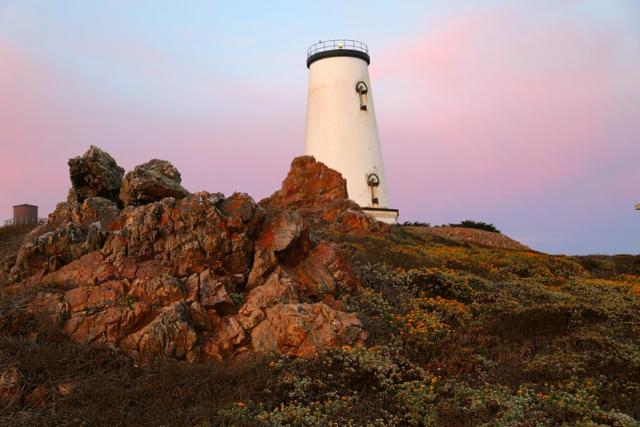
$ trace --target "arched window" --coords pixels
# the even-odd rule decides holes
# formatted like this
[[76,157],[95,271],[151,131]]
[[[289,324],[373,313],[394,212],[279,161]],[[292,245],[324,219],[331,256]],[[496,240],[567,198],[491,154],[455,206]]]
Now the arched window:
[[356,92],[358,93],[360,104],[360,109],[366,111],[367,109],[367,98],[368,88],[365,82],[363,81],[359,81],[356,85]]
[[379,205],[378,189],[380,182],[378,175],[374,173],[372,173],[367,176],[367,183],[370,189],[371,195],[371,199],[372,207],[378,207]]

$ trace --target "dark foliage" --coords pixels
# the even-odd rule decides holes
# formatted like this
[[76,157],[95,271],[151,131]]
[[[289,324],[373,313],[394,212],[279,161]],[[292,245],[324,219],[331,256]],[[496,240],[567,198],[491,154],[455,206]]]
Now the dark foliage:
[[413,226],[426,227],[430,227],[430,223],[428,223],[417,221],[406,221],[402,223],[402,226]]
[[477,229],[491,232],[500,233],[500,231],[492,224],[487,223],[478,221],[468,220],[464,220],[459,223],[452,223],[448,225],[451,227],[460,227]]

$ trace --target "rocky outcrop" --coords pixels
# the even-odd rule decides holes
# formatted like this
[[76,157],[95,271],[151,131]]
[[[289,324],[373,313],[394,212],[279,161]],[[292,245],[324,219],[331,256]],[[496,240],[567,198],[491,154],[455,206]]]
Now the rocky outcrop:
[[178,170],[168,161],[155,159],[138,166],[132,171],[127,173],[124,178],[120,192],[120,199],[125,206],[138,206],[161,200],[168,197],[172,197],[176,199],[181,199],[190,193],[181,186],[181,176]]
[[280,208],[285,207],[311,209],[324,207],[333,202],[348,199],[347,182],[340,173],[315,160],[314,156],[301,156],[293,159],[289,173],[282,184],[282,188],[269,197],[259,203],[264,206]]
[[347,183],[340,173],[315,160],[314,156],[302,156],[294,159],[291,164],[291,169],[282,184],[282,188],[269,197],[259,202],[261,206],[267,209],[282,209],[295,210],[301,214],[304,218],[313,223],[337,228],[341,232],[359,233],[370,232],[388,232],[389,226],[376,220],[365,212],[354,202],[348,198]]
[[103,197],[117,202],[121,186],[124,171],[109,154],[92,145],[89,150],[81,157],[77,157],[70,159],[68,163],[70,172],[70,176],[73,188],[72,196],[76,201],[81,202],[90,197]]
[[[179,175],[170,164],[152,161],[128,174],[124,181],[132,185],[127,191],[124,185],[119,193],[131,195],[134,187],[141,191],[131,198],[123,197],[124,209],[120,209],[114,200],[86,192],[82,201],[73,198],[59,205],[46,223],[30,232],[17,254],[7,291],[37,290],[27,309],[39,319],[57,327],[72,340],[114,347],[138,357],[160,356],[191,360],[205,359],[230,360],[249,352],[278,351],[298,357],[312,357],[324,349],[339,345],[359,345],[366,339],[358,318],[342,311],[334,296],[342,289],[358,289],[360,285],[335,244],[313,239],[306,219],[299,210],[283,209],[265,210],[244,193],[236,193],[227,198],[221,193],[202,192],[152,200],[164,194],[146,185],[136,186],[135,181],[159,174],[158,182],[179,184]],[[317,166],[326,175],[336,176],[336,172]]]

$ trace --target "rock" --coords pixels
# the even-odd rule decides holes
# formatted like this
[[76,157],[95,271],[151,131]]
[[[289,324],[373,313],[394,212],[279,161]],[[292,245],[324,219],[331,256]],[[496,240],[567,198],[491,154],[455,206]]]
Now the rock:
[[243,352],[245,347],[244,345],[248,337],[238,320],[235,316],[227,316],[219,322],[215,324],[212,331],[208,332],[204,337],[204,343],[202,347],[202,357],[206,359],[220,361],[232,358],[236,352]]
[[73,194],[78,202],[82,202],[86,199],[92,197],[103,197],[111,200],[117,203],[119,195],[124,171],[109,154],[92,145],[86,153],[81,157],[77,157],[69,160],[70,177],[72,182]]
[[[155,259],[176,276],[184,277],[203,270],[208,266],[221,273],[228,274],[248,274],[253,256],[253,235],[252,230],[256,228],[251,219],[238,229],[229,229],[227,225],[228,218],[216,206],[224,197],[220,194],[199,192],[177,201],[170,198],[142,206],[125,208],[121,213],[119,229],[110,234],[101,251],[120,269],[127,258],[135,257],[138,261]],[[251,208],[252,216],[261,214],[262,210],[254,204]]]
[[56,394],[61,397],[69,397],[76,393],[77,388],[77,384],[74,382],[66,382],[68,383],[63,383],[59,384],[56,388]]
[[297,211],[306,219],[313,223],[319,223],[330,227],[337,228],[339,232],[356,233],[379,232],[388,232],[389,226],[376,220],[365,212],[354,202],[348,199],[346,181],[340,173],[315,160],[313,156],[302,156],[295,158],[292,162],[290,171],[282,184],[282,188],[269,197],[260,201],[260,205],[268,209],[292,209]]
[[15,367],[10,367],[2,372],[0,375],[0,399],[4,405],[18,404],[21,401],[23,388],[24,378],[21,372]]
[[112,223],[117,222],[117,218],[120,214],[120,210],[114,201],[101,197],[93,197],[85,200],[80,209],[80,218],[74,222],[78,222],[87,225],[95,223],[99,223],[104,229],[109,229],[113,227]]
[[212,277],[210,270],[206,270],[200,273],[199,280],[198,296],[200,302],[205,309],[208,308],[214,309],[218,314],[223,315],[231,314],[235,312],[235,306],[227,293],[227,289],[230,285],[225,286],[228,276],[220,278]]
[[49,388],[43,384],[39,385],[32,391],[26,396],[25,401],[26,404],[32,407],[39,408],[43,407],[46,405],[49,395]]
[[[115,200],[97,187],[109,180],[108,155],[100,157],[94,146],[84,157],[71,160],[72,170],[83,176],[81,185],[74,185],[67,201],[59,204],[46,223],[29,233],[17,254],[2,270],[5,275],[9,264],[12,282],[6,289],[14,293],[33,289],[35,295],[22,315],[58,329],[71,340],[111,347],[140,358],[160,356],[187,360],[206,359],[225,361],[273,349],[299,357],[310,357],[333,345],[353,345],[364,341],[364,331],[356,318],[342,311],[335,297],[340,289],[358,289],[360,285],[337,245],[311,238],[311,228],[321,222],[338,224],[353,211],[356,228],[367,218],[346,196],[346,184],[339,174],[310,158],[297,159],[275,207],[263,208],[242,192],[226,197],[220,193],[187,193],[180,185],[180,174],[167,162],[153,160],[126,175],[121,194],[125,207],[121,209]],[[53,388],[47,390],[47,396],[59,395]],[[37,392],[30,400],[39,401]]]
[[159,315],[150,323],[139,331],[124,338],[121,344],[123,348],[139,355],[146,356],[165,356],[180,359],[193,356],[193,352],[198,335],[190,323],[188,307],[182,302],[178,302],[170,307],[163,309]]
[[10,278],[16,281],[37,271],[41,271],[45,273],[56,270],[61,266],[70,262],[78,258],[87,252],[87,248],[84,244],[87,237],[86,231],[80,226],[70,222],[64,226],[38,236],[28,236],[23,244],[17,253],[16,262],[10,273]]
[[238,311],[238,318],[244,329],[250,330],[265,318],[264,310],[280,303],[299,302],[299,297],[297,289],[298,285],[283,269],[277,268],[268,278],[264,284],[253,289],[246,297],[243,304]]
[[159,201],[167,197],[171,197],[178,199],[188,196],[189,192],[181,186],[181,176],[179,172],[169,161],[154,159],[143,164],[136,166],[134,170],[127,173],[124,178],[120,192],[120,199],[124,206],[138,206],[153,202]]
[[62,294],[47,292],[39,292],[36,296],[29,304],[28,309],[32,312],[34,312],[48,320],[48,323],[57,326],[61,326],[69,316],[69,305]]
[[17,281],[40,270],[44,273],[52,272],[90,252],[101,249],[109,232],[117,221],[120,211],[115,202],[102,197],[89,197],[83,203],[73,202],[60,203],[54,212],[50,214],[47,223],[36,228],[26,236],[8,276],[11,281]]
[[293,266],[308,255],[311,244],[308,225],[298,212],[288,210],[270,214],[266,219],[261,232],[256,241],[254,261],[247,283],[247,290],[250,290],[263,283],[266,278],[277,264],[288,266]]
[[354,315],[334,310],[323,302],[314,304],[279,304],[265,310],[265,319],[252,330],[251,341],[253,351],[264,353],[275,350],[292,356],[307,358],[314,357],[318,352],[329,348],[346,345],[353,346],[362,344],[366,338],[366,334],[363,330],[360,322]]
[[347,183],[340,173],[315,160],[314,156],[299,156],[292,161],[290,171],[282,184],[282,188],[268,198],[259,202],[263,206],[273,208],[299,208],[322,207],[333,201],[348,199]]

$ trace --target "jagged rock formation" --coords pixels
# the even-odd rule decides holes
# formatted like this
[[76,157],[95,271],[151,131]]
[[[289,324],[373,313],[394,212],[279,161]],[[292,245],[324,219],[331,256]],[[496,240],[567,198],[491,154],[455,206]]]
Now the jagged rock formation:
[[288,174],[282,184],[282,188],[269,197],[258,203],[265,208],[288,209],[296,210],[309,221],[334,226],[345,232],[384,232],[388,230],[388,225],[377,221],[372,217],[364,212],[356,203],[348,199],[346,181],[340,173],[315,160],[314,156],[300,156],[293,160]]
[[308,157],[295,159],[281,190],[260,206],[243,192],[227,197],[220,193],[198,192],[190,195],[180,184],[180,174],[169,162],[153,160],[130,171],[121,183],[122,170],[108,154],[93,146],[84,156],[70,160],[72,197],[58,205],[45,224],[33,230],[24,241],[7,276],[7,291],[38,290],[28,309],[44,316],[45,321],[58,326],[72,340],[116,347],[135,356],[163,355],[175,358],[229,360],[250,352],[278,351],[300,357],[313,357],[318,351],[335,346],[361,344],[367,337],[357,317],[342,311],[334,297],[339,288],[357,290],[360,285],[334,243],[313,239],[308,222],[333,222],[352,230],[373,230],[381,227],[346,198],[346,183],[338,173]]
[[121,185],[124,171],[109,154],[92,145],[88,151],[81,157],[76,157],[69,160],[70,177],[73,188],[73,196],[79,203],[90,197],[103,197],[113,200],[117,200]]
[[120,199],[125,206],[137,206],[161,200],[167,197],[172,197],[178,199],[188,196],[189,192],[181,186],[181,176],[178,170],[170,163],[164,160],[153,159],[153,160],[138,166],[132,171],[125,175],[120,192]]

